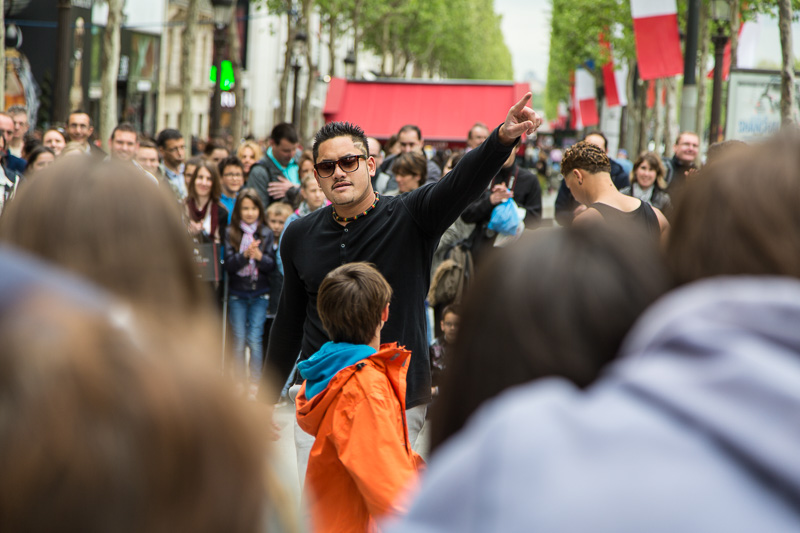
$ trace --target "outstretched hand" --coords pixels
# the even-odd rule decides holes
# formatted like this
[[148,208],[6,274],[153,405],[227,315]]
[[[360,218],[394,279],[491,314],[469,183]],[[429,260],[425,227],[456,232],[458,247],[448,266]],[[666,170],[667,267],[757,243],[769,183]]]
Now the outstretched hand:
[[529,91],[525,96],[510,109],[505,121],[501,126],[499,130],[500,141],[506,145],[511,145],[516,139],[524,133],[529,135],[535,132],[541,124],[542,120],[531,108],[526,105],[530,101],[532,95]]

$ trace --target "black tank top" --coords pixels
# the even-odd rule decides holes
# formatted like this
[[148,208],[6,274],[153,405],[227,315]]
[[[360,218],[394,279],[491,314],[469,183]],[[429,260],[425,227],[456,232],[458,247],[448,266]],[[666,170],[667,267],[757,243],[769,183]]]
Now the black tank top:
[[596,209],[602,216],[606,220],[610,222],[616,222],[640,224],[648,232],[659,238],[661,232],[658,218],[653,209],[647,202],[642,201],[640,206],[636,210],[629,212],[622,211],[603,203],[593,203],[589,207]]

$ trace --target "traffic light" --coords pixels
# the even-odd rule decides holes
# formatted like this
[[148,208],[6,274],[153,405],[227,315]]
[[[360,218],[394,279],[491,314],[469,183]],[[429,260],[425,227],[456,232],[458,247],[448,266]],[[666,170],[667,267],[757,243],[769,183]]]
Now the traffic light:
[[[219,84],[221,91],[229,91],[234,87],[235,83],[234,73],[232,63],[228,60],[223,60],[221,63],[221,71]],[[217,83],[217,75],[218,69],[216,65],[212,65],[210,72],[210,81],[213,83]]]

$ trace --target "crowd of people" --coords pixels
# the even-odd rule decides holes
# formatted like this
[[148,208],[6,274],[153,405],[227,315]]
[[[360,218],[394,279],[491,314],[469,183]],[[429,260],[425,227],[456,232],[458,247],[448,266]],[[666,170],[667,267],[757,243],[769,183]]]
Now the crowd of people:
[[[407,124],[382,145],[356,125],[337,121],[323,126],[305,151],[292,124],[277,124],[264,144],[254,140],[193,142],[170,128],[149,139],[125,122],[113,130],[104,153],[93,141],[92,117],[78,109],[64,128],[30,132],[24,107],[1,112],[0,325],[2,331],[0,453],[6,475],[0,485],[0,530],[372,531],[489,531],[522,529],[620,531],[796,531],[800,480],[795,465],[800,346],[793,320],[800,312],[800,263],[795,257],[795,201],[800,199],[799,133],[788,130],[755,146],[732,141],[712,146],[702,167],[697,134],[681,132],[669,159],[648,151],[628,162],[609,158],[603,133],[593,132],[558,154],[557,227],[542,227],[542,190],[550,185],[544,150],[525,168],[521,141],[541,124],[525,96],[493,131],[477,122],[466,135],[466,149],[429,158],[420,128]],[[294,442],[303,501],[298,508],[277,473],[270,442],[280,434]],[[293,427],[280,432],[270,421],[283,401],[296,410]],[[509,206],[516,217],[508,228],[497,222]]]

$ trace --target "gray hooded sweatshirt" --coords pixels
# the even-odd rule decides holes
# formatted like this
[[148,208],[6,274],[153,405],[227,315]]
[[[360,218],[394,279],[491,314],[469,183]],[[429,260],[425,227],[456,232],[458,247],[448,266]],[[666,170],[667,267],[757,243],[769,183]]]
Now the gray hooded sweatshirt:
[[705,280],[675,291],[652,306],[635,326],[622,349],[622,357],[590,390],[583,392],[562,379],[543,380],[508,391],[476,413],[467,428],[444,445],[433,458],[408,516],[392,532],[590,532],[595,533],[800,532],[800,282],[792,279],[740,277]]

